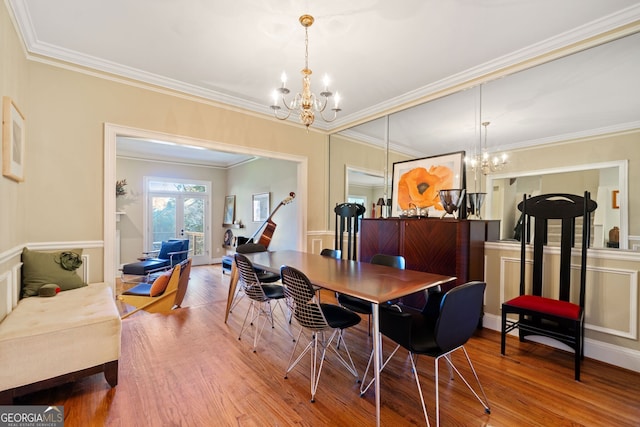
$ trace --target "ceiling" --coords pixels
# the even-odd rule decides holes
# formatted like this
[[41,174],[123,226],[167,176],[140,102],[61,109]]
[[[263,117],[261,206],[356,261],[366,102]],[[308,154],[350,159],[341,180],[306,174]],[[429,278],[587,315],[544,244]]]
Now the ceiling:
[[[271,94],[285,70],[293,93],[300,90],[299,72],[304,66],[304,31],[297,18],[307,12],[317,19],[309,29],[309,67],[313,70],[312,89],[321,89],[323,75],[331,76],[330,90],[340,92],[342,112],[336,121],[328,124],[317,119],[313,127],[329,132],[341,131],[377,145],[384,139],[384,121],[379,118],[403,105],[415,104],[453,87],[474,86],[468,82],[489,81],[484,86],[481,105],[478,86],[390,116],[389,137],[394,149],[418,156],[468,149],[479,139],[479,121],[488,120],[488,145],[505,149],[530,145],[599,130],[638,126],[640,107],[640,36],[628,37],[627,42],[610,49],[591,50],[497,80],[490,79],[491,74],[626,25],[636,26],[640,20],[640,0],[450,0],[352,1],[250,0],[225,1],[215,0],[55,0],[6,0],[31,59],[45,61],[54,59],[175,90],[250,111],[270,115]],[[245,158],[225,158],[214,164],[227,166],[242,162]],[[132,151],[141,141],[124,141]]]

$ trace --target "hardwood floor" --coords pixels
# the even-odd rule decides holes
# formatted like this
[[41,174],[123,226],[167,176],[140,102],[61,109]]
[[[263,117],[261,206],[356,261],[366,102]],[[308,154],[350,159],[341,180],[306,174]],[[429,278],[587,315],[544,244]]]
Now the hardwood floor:
[[[65,385],[25,396],[16,400],[15,404],[64,405],[66,426],[341,426],[375,425],[374,397],[371,390],[361,399],[358,385],[342,365],[328,357],[322,373],[315,403],[310,403],[309,358],[305,357],[285,380],[284,373],[294,343],[279,324],[274,330],[267,326],[253,354],[250,334],[237,339],[248,304],[242,300],[230,316],[228,324],[223,323],[229,279],[218,266],[194,267],[183,307],[167,315],[139,312],[124,320],[118,386],[111,390],[102,375],[96,375]],[[442,426],[637,426],[640,419],[640,374],[587,359],[583,363],[582,382],[573,381],[573,356],[538,344],[522,343],[510,336],[505,357],[500,356],[499,332],[483,329],[466,346],[489,399],[492,414],[487,414],[459,379],[450,382],[447,368],[440,366],[440,411]],[[384,426],[425,425],[416,386],[405,354],[399,352],[381,375],[381,419]],[[348,330],[345,336],[360,373],[366,365],[371,346],[365,318],[359,325]],[[435,403],[433,359],[420,357],[418,367],[431,423],[435,424]],[[323,302],[331,301],[332,294],[322,294]],[[385,339],[385,350],[393,348]],[[457,363],[458,368],[465,372],[463,363]],[[462,362],[459,354],[453,360]]]

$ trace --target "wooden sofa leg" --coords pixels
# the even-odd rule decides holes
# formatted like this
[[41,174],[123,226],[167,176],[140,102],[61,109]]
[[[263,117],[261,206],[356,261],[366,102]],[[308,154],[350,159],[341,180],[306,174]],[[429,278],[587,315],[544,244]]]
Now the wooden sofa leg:
[[111,387],[115,387],[118,382],[118,360],[112,361],[105,364],[104,369],[104,375],[106,380]]

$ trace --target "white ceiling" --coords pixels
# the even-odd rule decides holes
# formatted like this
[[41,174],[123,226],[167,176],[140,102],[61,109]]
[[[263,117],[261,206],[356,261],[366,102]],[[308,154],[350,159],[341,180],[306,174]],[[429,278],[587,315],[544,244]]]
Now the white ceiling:
[[[317,92],[326,73],[332,80],[331,89],[341,94],[341,116],[330,125],[317,120],[315,127],[331,132],[381,116],[395,107],[422,99],[447,88],[481,79],[493,72],[640,20],[640,1],[624,0],[397,0],[306,1],[294,0],[109,0],[6,0],[31,59],[45,61],[51,58],[166,87],[270,116],[271,93],[285,70],[293,92],[300,90],[298,73],[304,64],[304,31],[297,18],[307,12],[317,19],[309,31],[309,66],[313,71],[312,86]],[[489,145],[502,148],[523,146],[601,129],[616,129],[637,126],[640,119],[640,39],[637,35],[615,49],[590,50],[593,54],[552,63],[486,84],[483,90],[482,120],[489,120]],[[479,95],[476,87],[390,117],[390,140],[396,149],[419,156],[469,149],[478,139]],[[376,143],[384,138],[384,123],[380,119],[348,132]],[[229,165],[242,159],[224,159],[220,164]]]

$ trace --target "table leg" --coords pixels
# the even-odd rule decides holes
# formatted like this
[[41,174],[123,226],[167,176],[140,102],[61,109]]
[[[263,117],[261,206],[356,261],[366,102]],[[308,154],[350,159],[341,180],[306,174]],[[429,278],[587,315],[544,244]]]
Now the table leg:
[[380,376],[381,360],[382,356],[381,351],[381,337],[379,331],[379,305],[376,303],[372,303],[372,312],[373,334],[374,367],[375,385],[375,394],[376,416],[376,426],[380,427]]
[[232,264],[230,276],[229,289],[228,297],[225,315],[225,323],[227,323],[228,318],[229,314],[233,301],[236,291],[238,280],[238,274],[235,262],[235,260]]

